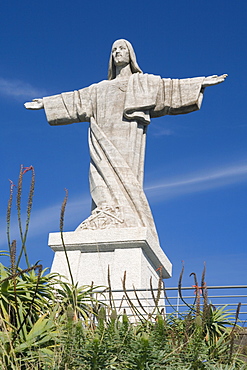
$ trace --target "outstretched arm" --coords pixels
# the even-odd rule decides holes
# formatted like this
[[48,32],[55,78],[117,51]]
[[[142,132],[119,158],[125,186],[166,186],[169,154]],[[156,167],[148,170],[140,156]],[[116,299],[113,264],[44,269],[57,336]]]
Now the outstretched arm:
[[43,99],[41,98],[37,99],[33,99],[32,102],[26,102],[24,105],[26,109],[35,110],[43,109],[44,107]]
[[214,75],[206,77],[205,78],[202,85],[203,88],[210,86],[216,85],[221,83],[224,82],[224,81],[228,75],[226,74],[225,74],[218,76],[219,75]]
[[68,92],[42,98],[34,99],[30,102],[26,102],[24,105],[26,109],[33,110],[37,110],[44,109],[48,123],[51,125],[62,125],[69,124],[77,122],[89,122],[92,115],[91,110],[90,95],[89,91],[90,87],[76,91]]

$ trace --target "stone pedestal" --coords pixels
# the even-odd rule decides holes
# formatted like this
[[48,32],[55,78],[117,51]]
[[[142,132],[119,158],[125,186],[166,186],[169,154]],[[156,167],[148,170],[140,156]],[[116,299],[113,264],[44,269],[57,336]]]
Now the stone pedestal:
[[[150,280],[151,276],[153,288],[157,288],[159,277],[162,272],[162,279],[171,277],[171,264],[162,250],[147,228],[117,228],[113,229],[89,230],[77,230],[73,232],[64,232],[63,235],[74,280],[80,285],[91,285],[92,281],[97,286],[108,287],[108,265],[110,273],[111,289],[114,291],[118,290],[123,292],[123,286],[122,281],[126,270],[126,288],[129,289],[143,290],[138,295],[145,301],[145,305],[153,305],[153,299],[151,299],[150,286]],[[63,249],[60,233],[51,233],[49,236],[49,245],[55,253],[51,271],[57,272],[69,278],[68,268]],[[121,300],[124,292],[114,293],[114,298],[117,301]],[[121,303],[116,303],[117,307]],[[129,296],[133,297],[133,293]]]

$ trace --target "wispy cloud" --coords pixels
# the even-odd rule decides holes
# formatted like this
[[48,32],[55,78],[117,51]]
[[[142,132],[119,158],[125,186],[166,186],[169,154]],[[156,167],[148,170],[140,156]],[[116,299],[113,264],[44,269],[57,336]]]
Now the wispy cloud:
[[152,184],[146,186],[145,189],[148,195],[152,197],[172,198],[186,194],[195,192],[199,192],[226,186],[232,184],[238,183],[247,180],[247,164],[238,164],[227,167],[221,168],[216,168],[202,172],[201,170],[196,173],[190,174],[181,178],[171,179],[167,178]]
[[[233,184],[239,183],[243,181],[247,181],[247,164],[239,164],[221,168],[216,168],[202,172],[193,173],[183,177],[174,179],[167,178],[155,183],[152,183],[145,187],[145,190],[152,202],[157,200],[160,201],[173,198],[195,192],[200,192],[218,188]],[[32,212],[29,237],[35,237],[44,234],[48,235],[48,232],[59,231],[59,223],[61,202]],[[76,229],[78,223],[82,221],[89,215],[90,205],[90,197],[85,195],[69,200],[65,215],[65,231]],[[14,221],[11,225],[11,239],[18,238],[18,225]],[[6,223],[2,219],[0,230],[0,235],[6,235]],[[0,246],[6,246],[6,240],[0,239]]]
[[176,135],[175,131],[174,130],[174,126],[173,124],[173,128],[168,127],[170,126],[166,121],[166,123],[165,127],[159,123],[153,122],[152,123],[152,131],[151,131],[153,136],[167,136]]
[[168,128],[155,128],[157,129],[153,130],[153,135],[156,136],[168,136],[175,135],[175,134],[174,130],[172,130]]
[[[31,215],[29,237],[35,237],[44,234],[48,235],[49,232],[55,231],[59,231],[60,212],[61,206],[61,202],[53,205],[46,207],[42,209],[33,211]],[[89,196],[82,196],[77,199],[71,200],[68,203],[65,214],[65,229],[67,232],[70,227],[75,229],[78,225],[76,224],[83,221],[89,215],[90,205],[90,201]],[[18,239],[19,235],[17,220],[11,223],[11,239]],[[6,235],[6,222],[2,219],[0,230],[0,235]],[[6,246],[6,238],[1,238],[0,242],[0,246]]]
[[26,82],[19,80],[15,80],[7,79],[0,77],[0,94],[17,98],[28,98],[32,97],[35,98],[44,96],[46,94],[45,90],[36,88],[34,87],[30,84]]

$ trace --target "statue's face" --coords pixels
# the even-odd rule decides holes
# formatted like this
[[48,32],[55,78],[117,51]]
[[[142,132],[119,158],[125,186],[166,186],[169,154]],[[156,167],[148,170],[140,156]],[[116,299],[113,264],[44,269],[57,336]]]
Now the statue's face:
[[112,55],[114,62],[115,66],[123,66],[129,64],[130,60],[129,53],[129,51],[126,44],[123,40],[118,40],[116,41],[115,41],[112,47]]

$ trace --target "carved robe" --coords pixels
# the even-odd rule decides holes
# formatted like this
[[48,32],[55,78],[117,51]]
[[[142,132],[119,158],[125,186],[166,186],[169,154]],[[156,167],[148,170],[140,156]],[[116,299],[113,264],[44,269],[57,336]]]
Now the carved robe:
[[92,215],[77,228],[136,227],[149,227],[156,237],[156,231],[151,212],[145,195],[143,191],[143,179],[145,148],[147,126],[152,118],[170,114],[174,115],[192,112],[199,109],[202,101],[202,86],[204,77],[179,80],[165,79],[152,75],[139,73],[135,73],[125,80],[117,78],[109,81],[103,81],[80,90],[43,98],[45,110],[48,122],[52,125],[60,125],[78,122],[90,122],[89,133],[89,145],[91,161],[89,177],[92,200]]

